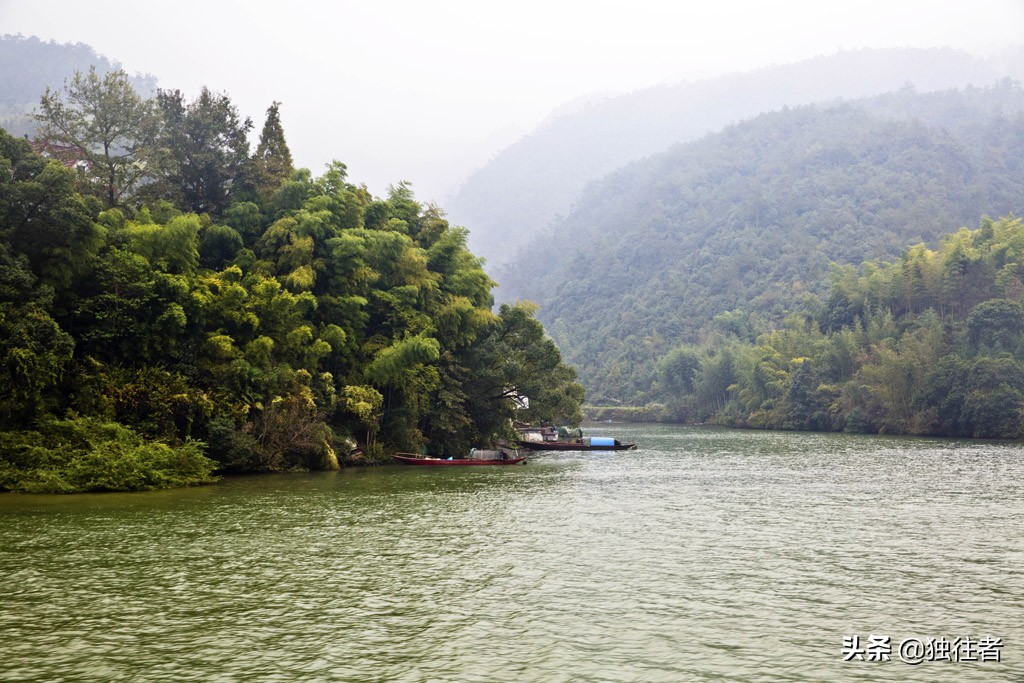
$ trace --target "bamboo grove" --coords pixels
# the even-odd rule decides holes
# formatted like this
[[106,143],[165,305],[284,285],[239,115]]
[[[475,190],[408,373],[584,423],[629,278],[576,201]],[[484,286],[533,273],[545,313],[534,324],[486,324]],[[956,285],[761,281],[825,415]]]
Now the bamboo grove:
[[935,251],[921,244],[907,250],[899,260],[870,262],[859,267],[833,266],[831,291],[826,301],[808,295],[800,308],[781,325],[749,340],[751,330],[759,326],[754,316],[740,312],[717,316],[704,344],[678,346],[659,361],[657,386],[672,418],[750,427],[994,438],[1021,438],[1024,416],[1024,223],[1013,216],[995,220],[983,218],[977,230],[962,229],[945,237]]
[[[227,96],[205,90],[192,102],[174,90],[143,100],[120,72],[101,75],[78,72],[61,92],[46,91],[39,112],[44,158],[26,141],[0,132],[0,387],[0,489],[34,491],[125,490],[202,483],[221,473],[335,468],[346,462],[373,462],[392,449],[453,452],[506,436],[512,418],[578,422],[583,391],[528,305],[506,305],[493,313],[492,280],[466,246],[466,229],[449,225],[439,207],[419,204],[407,183],[396,183],[382,199],[348,180],[345,165],[334,161],[320,176],[293,167],[276,102],[270,108],[255,151],[249,151],[250,120],[241,118]],[[529,409],[516,405],[521,396],[529,397]]]

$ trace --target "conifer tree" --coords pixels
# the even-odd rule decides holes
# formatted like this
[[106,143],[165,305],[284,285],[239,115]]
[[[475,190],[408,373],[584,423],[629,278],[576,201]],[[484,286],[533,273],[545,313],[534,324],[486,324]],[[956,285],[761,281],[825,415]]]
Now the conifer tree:
[[265,123],[259,137],[259,142],[253,160],[256,188],[260,195],[266,197],[290,177],[294,170],[291,154],[286,141],[279,113],[280,102],[275,101],[268,109]]

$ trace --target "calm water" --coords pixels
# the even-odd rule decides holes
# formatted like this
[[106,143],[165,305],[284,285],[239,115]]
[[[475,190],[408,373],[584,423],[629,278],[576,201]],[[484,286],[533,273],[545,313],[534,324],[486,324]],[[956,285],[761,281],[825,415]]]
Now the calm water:
[[[408,682],[533,681],[1024,681],[1024,448],[1015,445],[633,425],[589,430],[640,443],[636,452],[538,454],[528,466],[439,470],[397,466],[336,473],[242,478],[199,489],[131,495],[49,496],[0,495],[0,681],[313,681]],[[913,667],[898,660],[897,645],[907,637],[956,638],[1002,637],[1001,662],[927,662]],[[860,635],[862,648],[870,634],[892,638],[892,661],[843,663],[843,636]]]

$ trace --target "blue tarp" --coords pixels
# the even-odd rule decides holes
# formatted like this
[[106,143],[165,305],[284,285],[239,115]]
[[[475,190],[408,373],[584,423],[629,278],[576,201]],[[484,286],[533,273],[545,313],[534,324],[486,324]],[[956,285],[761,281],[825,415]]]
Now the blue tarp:
[[590,442],[591,446],[614,446],[616,441],[612,438],[604,437],[591,437]]

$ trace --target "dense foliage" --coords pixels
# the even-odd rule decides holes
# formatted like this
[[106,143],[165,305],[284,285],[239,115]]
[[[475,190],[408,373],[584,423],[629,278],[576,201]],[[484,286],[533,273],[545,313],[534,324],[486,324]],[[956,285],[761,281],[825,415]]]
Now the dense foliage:
[[[88,162],[79,172],[35,154],[28,143],[0,131],[0,384],[8,389],[0,399],[0,489],[55,491],[137,489],[206,481],[214,473],[338,467],[338,460],[373,461],[391,449],[457,452],[507,436],[512,417],[578,422],[582,389],[528,306],[504,306],[492,313],[492,281],[466,247],[466,229],[449,225],[439,208],[419,204],[407,184],[399,183],[383,199],[348,181],[344,164],[333,162],[320,177],[293,168],[276,102],[271,106],[254,155],[250,156],[246,135],[252,124],[239,116],[226,95],[203,91],[193,103],[170,91],[148,100],[136,94],[122,73],[102,75],[93,70],[44,95],[40,122],[53,141],[72,147]],[[529,409],[516,409],[519,396],[530,397]]]
[[[751,341],[795,312],[816,309],[818,298],[828,297],[830,263],[853,264],[898,256],[907,244],[923,241],[934,245],[945,232],[976,223],[981,214],[1007,215],[1024,207],[1024,91],[1014,83],[996,87],[922,95],[906,90],[860,104],[791,109],[764,115],[623,169],[590,188],[573,213],[528,247],[517,262],[499,273],[502,288],[541,305],[539,315],[570,362],[581,368],[581,378],[595,404],[639,404],[670,399],[675,389],[662,386],[657,369],[680,344],[698,344],[717,331]],[[888,115],[894,110],[930,112],[910,122]]]
[[896,260],[866,263],[861,267],[837,266],[833,269],[831,291],[826,301],[786,319],[783,325],[749,342],[721,331],[702,345],[679,345],[660,361],[658,382],[674,417],[753,427],[819,430],[837,430],[993,438],[1020,438],[1024,433],[1024,224],[1018,218],[984,219],[978,230],[963,229],[944,238],[936,251],[917,244]]

